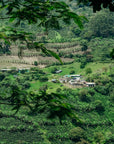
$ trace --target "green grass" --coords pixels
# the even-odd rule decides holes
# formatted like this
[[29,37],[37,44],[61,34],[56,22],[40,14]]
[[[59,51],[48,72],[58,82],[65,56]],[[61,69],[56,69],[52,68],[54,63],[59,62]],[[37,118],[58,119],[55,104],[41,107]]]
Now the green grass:
[[35,90],[33,91],[38,91],[40,87],[47,85],[48,87],[47,93],[48,92],[56,92],[57,87],[58,88],[61,88],[61,83],[45,82],[35,81],[37,82],[31,82],[31,86],[29,90],[30,91]]
[[[71,70],[74,70],[76,75],[77,74],[85,75],[85,72],[87,68],[91,68],[92,69],[92,73],[96,73],[101,72],[103,71],[103,67],[104,67],[108,68],[109,71],[109,66],[111,64],[107,63],[89,63],[84,67],[86,68],[82,69],[80,67],[80,63],[76,62],[75,63],[67,65],[56,66],[52,66],[47,68],[44,68],[44,71],[49,74],[49,78],[53,78],[56,77],[54,78],[62,76],[69,74]],[[53,67],[57,67],[58,71],[60,69],[63,71],[61,73],[53,75],[52,73],[51,75],[51,70]]]

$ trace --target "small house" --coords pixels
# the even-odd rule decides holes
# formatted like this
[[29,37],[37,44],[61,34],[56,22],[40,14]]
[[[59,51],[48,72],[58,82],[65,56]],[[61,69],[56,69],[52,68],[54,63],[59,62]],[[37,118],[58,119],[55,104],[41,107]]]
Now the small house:
[[57,74],[62,72],[62,70],[59,70],[54,73],[58,73]]
[[13,70],[11,69],[1,69],[2,72],[9,71]]
[[60,83],[66,83],[70,81],[70,78],[66,77],[67,78],[61,78],[59,79]]
[[57,81],[57,79],[52,79],[51,82],[56,83]]
[[68,75],[66,75],[62,77],[66,78],[70,78],[72,76]]
[[95,83],[93,82],[87,82],[85,83],[87,87],[94,87],[95,85]]

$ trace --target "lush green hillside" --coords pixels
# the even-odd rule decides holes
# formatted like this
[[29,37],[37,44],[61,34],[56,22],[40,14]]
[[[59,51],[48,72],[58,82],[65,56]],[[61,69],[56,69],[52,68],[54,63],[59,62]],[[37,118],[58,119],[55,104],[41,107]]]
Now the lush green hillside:
[[[32,68],[29,72],[23,71],[21,73],[13,72],[14,73],[8,72],[4,72],[0,73],[1,82],[0,83],[0,102],[2,103],[0,106],[0,139],[1,143],[21,143],[54,144],[68,144],[81,143],[81,144],[85,143],[98,144],[96,143],[105,144],[111,144],[114,142],[113,137],[113,87],[113,71],[112,64],[92,63],[89,64],[82,70],[79,63],[72,63],[74,64],[60,66],[56,66],[57,69],[61,69],[63,71],[59,74],[51,74],[53,67],[49,67],[39,71],[35,68]],[[33,91],[37,93],[39,88],[44,89],[46,88],[48,93],[52,92],[56,92],[66,96],[68,98],[64,101],[73,105],[75,113],[76,113],[81,121],[77,121],[74,119],[70,119],[66,117],[61,125],[57,117],[52,120],[46,118],[48,114],[46,110],[42,113],[34,113],[36,114],[30,113],[29,109],[25,107],[21,108],[17,114],[13,115],[14,111],[11,110],[13,106],[3,104],[9,101],[3,99],[10,96],[11,85],[15,84],[18,85],[22,90]],[[97,84],[94,88],[87,88],[89,87],[81,88],[72,88],[72,89],[65,85],[60,83],[52,83],[51,80],[55,78],[58,79],[65,74],[69,74],[73,69],[76,74],[82,74],[84,78],[89,80],[90,76]],[[88,74],[86,72],[88,67],[92,69],[92,73]],[[47,82],[42,82],[41,77],[45,77],[45,79]],[[47,76],[48,81],[46,79]]]

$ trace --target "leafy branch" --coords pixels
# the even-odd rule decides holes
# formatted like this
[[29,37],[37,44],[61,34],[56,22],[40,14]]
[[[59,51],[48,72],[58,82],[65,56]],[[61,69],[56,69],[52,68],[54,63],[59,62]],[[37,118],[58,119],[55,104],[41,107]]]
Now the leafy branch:
[[29,92],[23,91],[17,86],[16,85],[12,85],[11,87],[12,91],[11,96],[7,97],[6,100],[8,102],[0,102],[0,104],[9,105],[10,105],[14,108],[11,109],[16,111],[15,112],[14,114],[15,114],[19,111],[21,107],[28,107],[32,113],[43,113],[44,111],[48,113],[48,114],[47,118],[52,119],[56,117],[58,117],[60,120],[60,122],[67,117],[72,118],[74,118],[79,121],[79,119],[74,110],[73,111],[73,106],[65,102],[64,101],[68,98],[64,95],[63,95],[55,93],[47,93],[47,91],[41,91],[38,93],[34,93],[33,91]]

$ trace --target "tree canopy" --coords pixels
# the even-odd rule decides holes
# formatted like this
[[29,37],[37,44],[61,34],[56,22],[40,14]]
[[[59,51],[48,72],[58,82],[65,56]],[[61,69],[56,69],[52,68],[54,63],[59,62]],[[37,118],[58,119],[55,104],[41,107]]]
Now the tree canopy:
[[[100,11],[102,8],[103,5],[103,8],[109,8],[109,10],[114,12],[114,0],[77,0],[78,2],[78,4],[83,3],[85,5],[92,6],[93,8],[93,12]],[[71,1],[72,1],[73,0],[71,0]]]

